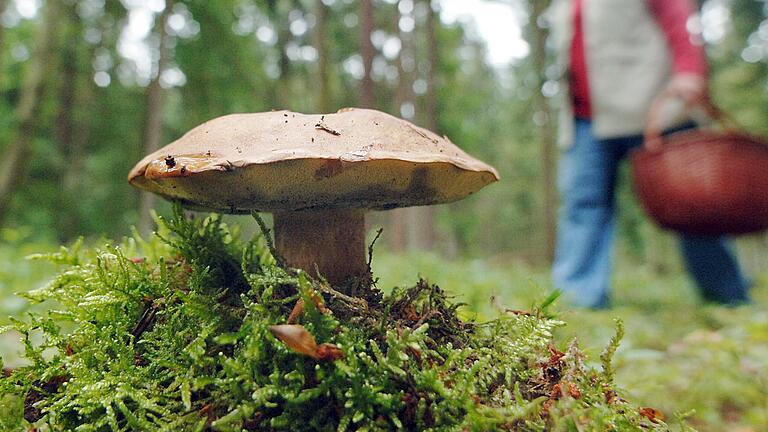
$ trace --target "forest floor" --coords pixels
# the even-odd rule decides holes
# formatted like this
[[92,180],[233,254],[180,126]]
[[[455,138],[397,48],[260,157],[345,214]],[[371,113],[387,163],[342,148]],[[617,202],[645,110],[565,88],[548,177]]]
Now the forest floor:
[[[624,397],[640,405],[656,408],[669,417],[676,413],[688,413],[691,425],[702,431],[756,432],[768,430],[768,275],[754,275],[756,283],[752,290],[753,305],[729,308],[702,303],[685,274],[678,272],[659,275],[647,268],[620,262],[616,274],[612,308],[604,311],[577,310],[562,304],[555,306],[560,318],[568,324],[556,336],[563,345],[575,336],[592,361],[598,361],[600,353],[614,332],[613,319],[622,318],[626,329],[624,339],[616,355],[616,378]],[[418,274],[439,285],[468,304],[466,311],[480,320],[492,319],[502,309],[524,310],[544,298],[550,291],[547,271],[511,261],[490,261],[477,260],[446,263],[433,256],[425,255],[396,256],[382,254],[374,261],[374,273],[380,277],[380,287],[412,284]]]
[[[671,419],[675,413],[686,413],[691,425],[702,431],[722,431],[747,432],[768,430],[768,275],[756,275],[752,305],[732,308],[703,304],[684,275],[679,272],[659,275],[644,267],[620,263],[617,272],[612,309],[597,312],[573,309],[564,304],[556,305],[560,318],[568,324],[556,335],[562,347],[575,336],[592,361],[599,362],[599,354],[615,331],[614,318],[622,318],[627,332],[615,359],[617,384],[623,389],[622,396],[641,406],[654,407]],[[395,286],[413,285],[419,275],[457,296],[458,300],[466,303],[465,316],[481,321],[492,319],[504,309],[525,310],[548,295],[550,289],[546,270],[507,260],[462,260],[449,262],[429,254],[408,254],[399,256],[376,251],[373,273],[380,278],[378,285],[385,290]],[[40,286],[55,271],[50,264],[22,259],[25,255],[52,250],[44,245],[26,244],[22,246],[11,241],[0,247],[0,326],[8,322],[8,316],[22,314],[27,305],[11,293]],[[18,363],[18,345],[13,335],[0,335],[0,352],[7,367]]]

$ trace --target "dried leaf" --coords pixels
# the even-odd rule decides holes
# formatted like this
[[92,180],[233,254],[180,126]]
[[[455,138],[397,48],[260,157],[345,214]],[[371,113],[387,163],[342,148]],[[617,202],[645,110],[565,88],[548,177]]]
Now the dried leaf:
[[302,299],[298,299],[291,312],[286,320],[287,324],[294,324],[303,311],[304,307],[304,302]]
[[642,407],[638,409],[640,415],[645,417],[654,423],[658,423],[664,421],[664,414],[660,411],[656,409],[649,407]]
[[326,314],[330,312],[326,306],[323,298],[318,292],[313,290],[310,294],[310,298],[320,313]]
[[[303,299],[299,299],[294,306],[287,319],[286,324],[292,324],[296,323],[299,317],[304,311],[305,304]],[[325,305],[324,301],[321,295],[315,291],[309,292],[309,298],[315,306],[319,312],[325,314],[329,313],[328,309]]]
[[318,359],[317,350],[318,346],[313,336],[301,325],[295,325],[287,324],[285,325],[275,325],[268,327],[273,335],[279,339],[295,352],[309,356]]
[[582,396],[582,394],[578,387],[573,383],[572,382],[568,382],[568,392],[571,397],[575,399],[580,399]]
[[338,347],[332,344],[325,343],[318,346],[313,336],[301,325],[276,325],[268,327],[272,333],[292,350],[297,353],[309,356],[316,360],[323,361],[334,361],[343,357],[343,351]]
[[316,353],[318,360],[329,361],[333,361],[338,360],[343,357],[343,351],[338,347],[332,344],[324,343],[317,347]]

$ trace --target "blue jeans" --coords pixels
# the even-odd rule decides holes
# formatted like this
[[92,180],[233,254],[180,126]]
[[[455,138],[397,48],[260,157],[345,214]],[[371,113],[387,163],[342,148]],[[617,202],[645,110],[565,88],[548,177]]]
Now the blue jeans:
[[[636,136],[599,140],[592,135],[591,121],[575,119],[574,144],[562,153],[559,165],[558,187],[560,192],[561,202],[558,225],[558,239],[552,273],[554,286],[563,291],[567,300],[579,306],[595,308],[607,308],[613,260],[615,213],[614,198],[619,164],[631,150],[642,144],[642,136]],[[726,240],[722,238],[700,237],[680,235],[680,244],[686,267],[706,300],[733,305],[748,301],[748,285]]]

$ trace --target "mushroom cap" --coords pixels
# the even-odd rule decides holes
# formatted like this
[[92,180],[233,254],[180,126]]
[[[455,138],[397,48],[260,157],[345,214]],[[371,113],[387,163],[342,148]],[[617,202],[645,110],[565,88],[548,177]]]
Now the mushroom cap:
[[144,158],[129,173],[128,180],[134,186],[183,203],[192,208],[239,213],[252,211],[286,211],[319,208],[363,208],[384,209],[451,202],[462,198],[497,180],[498,174],[494,168],[468,155],[448,140],[408,122],[378,111],[365,109],[344,109],[332,115],[304,114],[287,111],[228,115],[214,119],[196,127],[177,140]]

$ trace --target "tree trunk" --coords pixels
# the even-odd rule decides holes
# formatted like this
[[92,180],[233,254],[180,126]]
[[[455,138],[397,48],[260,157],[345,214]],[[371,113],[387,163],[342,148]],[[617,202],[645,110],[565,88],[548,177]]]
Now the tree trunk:
[[[166,0],[165,8],[156,21],[154,32],[158,39],[156,70],[147,89],[147,110],[146,125],[144,133],[144,153],[149,154],[161,147],[163,136],[163,91],[160,81],[161,75],[167,64],[169,55],[167,44],[167,40],[170,36],[166,33],[166,23],[173,6],[173,1]],[[139,206],[140,216],[139,229],[142,234],[152,233],[153,223],[151,212],[155,205],[156,198],[153,194],[146,192],[140,192],[140,201]]]
[[[426,77],[427,89],[424,106],[424,120],[426,128],[439,134],[437,96],[436,90],[439,55],[436,31],[437,31],[436,14],[433,8],[432,0],[422,0],[426,8],[426,20],[424,29],[426,33],[427,60],[427,73]],[[432,206],[414,208],[415,216],[413,226],[414,230],[413,241],[415,248],[422,250],[433,250],[437,239],[435,224],[437,207]]]
[[[436,93],[435,88],[438,57],[438,50],[436,38],[436,15],[432,7],[431,0],[419,0],[426,10],[425,22],[417,27],[416,31],[423,35],[426,42],[426,52],[425,59],[427,72],[423,78],[427,84],[427,91],[423,100],[423,109],[419,111],[418,122],[435,132],[439,133]],[[422,206],[403,210],[405,214],[406,243],[408,248],[423,251],[434,250],[436,239],[435,221],[437,206]],[[419,33],[406,35],[400,34],[403,39],[403,51],[416,60],[421,57],[413,41]],[[416,98],[412,91],[414,81],[419,72],[420,67],[415,67],[415,71],[411,75],[407,74],[403,77],[408,101],[413,102]]]
[[[404,56],[409,55],[412,47],[410,39],[410,35],[400,30],[398,36],[401,42],[401,48],[397,59],[398,77],[398,85],[394,99],[395,103],[393,109],[395,115],[401,116],[401,108],[405,103],[412,102],[413,98],[412,88],[413,82],[413,78],[411,72],[404,67]],[[391,251],[398,253],[404,252],[409,247],[409,234],[413,231],[408,227],[412,219],[409,215],[412,209],[404,208],[389,210],[387,219],[388,229],[387,241]],[[398,12],[397,21],[403,16]]]
[[84,153],[84,142],[75,136],[76,132],[85,128],[75,125],[75,111],[78,104],[77,84],[79,80],[78,67],[78,44],[80,40],[80,32],[79,19],[74,5],[67,4],[62,12],[62,24],[64,28],[61,39],[63,46],[60,50],[61,58],[61,77],[59,93],[59,106],[55,124],[55,137],[64,159],[61,175],[62,190],[60,196],[59,215],[57,219],[57,233],[61,242],[67,242],[76,236],[79,231],[79,211],[76,202],[79,180],[82,176]]
[[[0,24],[0,88],[3,88],[2,84],[4,75],[3,70],[2,58],[3,46],[4,26]],[[2,16],[6,8],[7,4],[7,0],[0,0],[0,17]]]
[[549,5],[549,0],[531,2],[533,10],[530,16],[529,26],[532,34],[532,58],[534,70],[537,77],[533,103],[535,115],[539,118],[537,132],[540,143],[541,153],[541,169],[543,181],[542,187],[543,199],[543,210],[542,219],[544,223],[544,254],[547,262],[551,262],[554,256],[556,237],[556,208],[557,204],[555,166],[556,147],[551,112],[548,102],[542,92],[542,87],[546,80],[546,41],[548,34],[547,30],[538,25],[538,20]]
[[329,54],[327,46],[326,23],[327,8],[324,4],[322,0],[315,0],[316,22],[315,26],[314,39],[315,47],[318,53],[318,77],[317,84],[318,92],[316,109],[321,113],[327,113],[332,110],[330,97],[329,58]]
[[359,103],[362,108],[375,108],[375,94],[374,83],[372,77],[372,69],[375,51],[371,38],[374,28],[374,16],[372,0],[359,0],[359,19],[360,33],[359,48],[364,68],[364,72],[360,87],[360,98]]
[[58,1],[45,2],[42,21],[38,27],[34,47],[34,54],[26,70],[19,103],[16,109],[19,125],[0,163],[0,225],[2,225],[10,207],[13,194],[24,180],[32,152],[32,141],[37,130],[41,103],[44,92],[45,80],[53,55],[52,46],[56,36],[59,18]]
[[291,69],[291,63],[286,50],[286,46],[291,37],[290,29],[288,20],[281,12],[280,4],[287,3],[283,1],[271,0],[267,0],[270,21],[276,30],[276,48],[278,51],[278,64],[279,76],[275,88],[274,102],[276,105],[275,109],[290,109],[291,101],[290,81]]
[[439,133],[438,116],[437,91],[437,73],[439,65],[439,49],[437,39],[437,17],[434,9],[432,0],[423,0],[426,6],[427,12],[426,21],[427,59],[428,63],[427,76],[427,88],[425,105],[426,123],[426,127],[436,133]]

